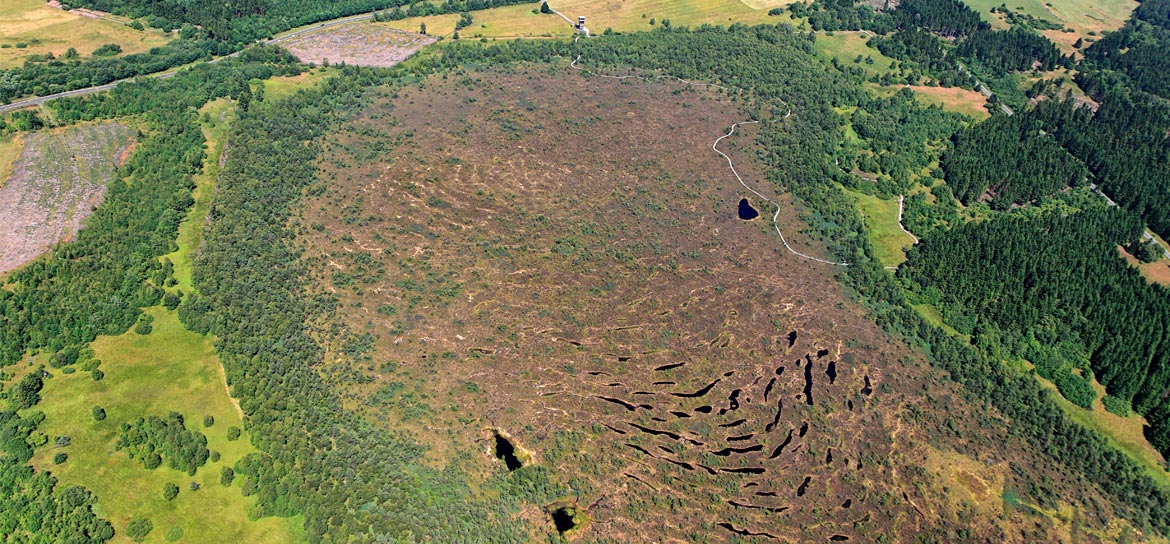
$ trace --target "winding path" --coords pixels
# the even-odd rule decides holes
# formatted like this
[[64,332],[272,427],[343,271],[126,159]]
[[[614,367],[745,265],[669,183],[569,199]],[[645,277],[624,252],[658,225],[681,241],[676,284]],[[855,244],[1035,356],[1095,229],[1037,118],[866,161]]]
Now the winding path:
[[773,205],[776,209],[772,219],[773,226],[780,238],[784,246],[789,252],[806,259],[826,264],[841,266],[848,266],[850,263],[842,262],[836,262],[822,259],[804,254],[792,248],[787,242],[781,230],[778,225],[778,218],[781,208],[779,204],[758,192],[747,185],[735,169],[731,158],[717,147],[720,141],[733,135],[737,127],[744,124],[756,124],[760,121],[746,121],[733,124],[727,134],[715,140],[712,145],[712,149],[721,156],[725,158],[732,172],[743,187],[761,199],[768,202]]
[[[732,173],[741,185],[750,192],[775,207],[776,210],[772,218],[772,224],[786,249],[793,254],[805,259],[825,264],[840,266],[849,266],[848,262],[835,262],[807,255],[796,250],[789,245],[778,224],[778,217],[781,211],[780,205],[752,188],[743,180],[736,170],[730,157],[718,148],[718,144],[723,140],[732,136],[738,126],[746,124],[758,124],[760,121],[753,120],[733,124],[727,134],[716,139],[711,146],[713,150],[726,160]],[[632,75],[616,76],[597,73],[577,65],[581,58],[580,54],[571,62],[570,67],[598,77],[621,80],[630,79],[656,80],[661,79],[673,79],[688,85],[729,90],[727,87],[716,84],[692,81],[669,75],[647,76]],[[790,106],[783,119],[787,119],[792,113]]]

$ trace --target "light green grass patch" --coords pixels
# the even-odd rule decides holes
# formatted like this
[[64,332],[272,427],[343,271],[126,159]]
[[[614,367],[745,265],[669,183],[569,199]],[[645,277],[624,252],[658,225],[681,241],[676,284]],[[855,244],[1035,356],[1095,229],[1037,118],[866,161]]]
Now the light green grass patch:
[[897,266],[906,260],[905,251],[913,245],[913,239],[902,230],[898,223],[899,202],[895,199],[884,200],[877,197],[854,191],[846,190],[846,194],[854,200],[865,219],[867,227],[869,240],[874,249],[875,255],[884,266]]
[[[146,542],[165,542],[164,534],[173,527],[180,527],[185,536],[179,542],[289,542],[300,532],[301,518],[249,520],[247,514],[255,499],[241,495],[239,479],[230,489],[219,484],[221,466],[229,466],[254,450],[246,433],[237,440],[229,442],[226,437],[228,426],[242,427],[241,416],[228,393],[212,339],[187,331],[174,313],[155,306],[146,312],[154,317],[153,333],[143,336],[131,331],[121,335],[100,337],[91,344],[106,378],[95,383],[88,372],[60,374],[47,382],[39,408],[47,415],[39,430],[50,436],[50,444],[39,449],[32,462],[37,469],[50,471],[64,483],[84,485],[99,497],[98,513],[111,521],[121,536],[131,518],[149,517],[155,528]],[[150,471],[114,448],[121,423],[150,415],[164,416],[171,411],[182,413],[188,426],[206,434],[209,448],[223,455],[219,462],[209,462],[193,477],[165,466]],[[176,483],[181,490],[176,500],[166,501],[162,492],[165,483]],[[94,405],[105,408],[107,419],[95,422],[91,412]],[[53,465],[52,458],[59,450],[68,453],[69,459],[63,465]],[[70,436],[72,443],[58,450],[52,446],[58,436]],[[202,422],[205,415],[214,416],[214,426],[204,429]],[[192,480],[202,487],[194,492],[188,488]]]
[[[815,48],[824,59],[829,60],[835,58],[843,66],[859,67],[865,70],[867,74],[880,76],[894,71],[894,59],[886,56],[876,49],[870,48],[867,44],[867,37],[858,32],[835,32],[831,35],[822,32],[816,34]],[[863,60],[867,57],[873,57],[874,63],[869,65]],[[859,63],[854,63],[858,56],[862,57],[863,61]]]
[[203,106],[199,111],[203,133],[205,138],[207,151],[203,171],[192,178],[196,186],[193,192],[194,204],[180,225],[177,240],[178,250],[163,257],[172,260],[174,267],[174,276],[178,282],[178,288],[186,293],[194,291],[192,280],[192,261],[194,253],[202,242],[204,225],[214,191],[215,181],[219,173],[220,161],[231,123],[235,116],[233,104],[228,99],[218,99]]
[[916,304],[911,307],[916,311],[929,323],[935,326],[942,328],[948,335],[963,338],[970,340],[970,336],[961,333],[946,323],[940,311],[930,304]]
[[289,97],[302,89],[314,89],[329,77],[340,74],[340,70],[336,68],[319,67],[303,72],[296,76],[285,76],[269,78],[259,83],[264,86],[265,100],[277,100]]
[[1102,435],[1111,446],[1125,453],[1146,471],[1154,481],[1165,488],[1170,489],[1170,473],[1162,468],[1163,458],[1145,438],[1143,430],[1146,423],[1145,418],[1135,413],[1123,418],[1105,410],[1102,400],[1106,389],[1094,378],[1090,383],[1097,395],[1092,410],[1087,410],[1070,402],[1061,395],[1054,384],[1038,375],[1034,375],[1041,384],[1053,391],[1053,396],[1069,417],[1079,424]]

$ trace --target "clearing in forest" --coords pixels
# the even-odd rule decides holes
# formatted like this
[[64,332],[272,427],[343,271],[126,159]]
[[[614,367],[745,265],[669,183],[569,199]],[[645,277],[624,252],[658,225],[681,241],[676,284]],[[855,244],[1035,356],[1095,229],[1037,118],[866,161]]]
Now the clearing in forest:
[[[870,47],[867,43],[870,35],[857,32],[841,32],[825,33],[816,33],[815,47],[826,60],[835,59],[843,66],[862,68],[870,75],[880,76],[894,71],[895,60],[882,54],[879,50]],[[873,59],[872,64],[865,59]]]
[[918,85],[911,87],[920,102],[925,105],[936,104],[948,111],[964,114],[978,121],[989,118],[990,114],[986,107],[987,99],[982,93],[958,87],[935,87]]
[[124,53],[139,53],[164,44],[169,40],[169,36],[157,30],[136,30],[126,26],[124,18],[98,19],[51,7],[42,0],[4,0],[0,5],[0,69],[19,67],[28,55],[44,55],[50,53],[60,58],[71,46],[82,56],[87,56],[100,46],[113,43],[121,46]]
[[[842,268],[802,259],[786,251],[768,221],[775,209],[743,189],[710,145],[748,115],[720,93],[672,82],[618,81],[584,75],[561,66],[433,77],[416,86],[376,91],[371,105],[327,139],[319,185],[309,190],[296,228],[319,293],[338,297],[337,313],[312,324],[332,346],[322,371],[341,391],[348,407],[425,442],[436,465],[452,463],[481,478],[548,478],[567,491],[558,501],[521,511],[542,541],[562,528],[575,538],[638,541],[681,540],[700,533],[723,539],[754,533],[802,541],[910,540],[910,535],[954,526],[965,512],[945,481],[920,470],[926,440],[961,448],[987,480],[1015,482],[1003,459],[1063,483],[1061,475],[1008,436],[997,416],[969,406],[955,386],[872,324],[833,278]],[[778,223],[796,250],[824,257],[822,250],[803,235],[796,204],[764,180],[753,139],[762,130],[785,130],[786,119],[765,118],[719,143],[747,183],[782,205]],[[1006,528],[1031,523],[1016,514],[963,520],[973,533],[1001,541],[1027,541]],[[580,515],[569,522],[548,513],[567,503]],[[741,220],[738,203],[744,198],[760,215]],[[961,430],[961,443],[944,435],[949,425]]]
[[327,28],[318,32],[308,33],[281,44],[303,62],[319,64],[342,64],[381,67],[390,67],[408,58],[417,50],[435,41],[431,37],[395,30],[380,24],[360,22]]
[[853,198],[866,221],[870,242],[874,249],[875,255],[884,266],[897,266],[906,260],[905,252],[913,246],[914,240],[899,226],[899,202],[897,198],[882,199],[875,196],[853,191],[847,191],[848,195]]
[[0,189],[0,223],[6,227],[0,231],[0,274],[13,270],[34,259],[62,240],[68,239],[80,229],[83,221],[101,201],[107,184],[114,178],[116,162],[134,134],[134,128],[122,124],[106,123],[71,127],[66,129],[40,131],[25,136],[25,144],[10,176]]
[[[39,407],[47,416],[39,429],[55,445],[61,437],[68,437],[68,446],[41,448],[31,462],[38,469],[51,471],[62,483],[83,485],[95,493],[102,514],[122,536],[130,519],[147,518],[155,525],[150,541],[163,542],[166,535],[178,535],[189,542],[290,542],[301,530],[302,518],[248,518],[249,507],[257,499],[242,496],[243,475],[237,478],[229,488],[221,484],[221,471],[255,450],[246,431],[234,440],[229,440],[229,427],[243,428],[241,417],[229,396],[211,338],[190,332],[179,322],[176,313],[157,306],[146,311],[153,319],[153,331],[143,336],[132,330],[119,336],[101,336],[90,345],[105,377],[96,382],[88,371],[66,374],[50,369],[57,376],[47,381]],[[150,416],[166,417],[172,410],[183,415],[186,427],[205,434],[208,449],[219,453],[219,460],[210,460],[192,476],[164,465],[150,470],[115,448],[121,424]],[[179,495],[168,501],[162,491],[167,483],[178,485]],[[54,455],[64,452],[69,456],[63,464],[53,464]],[[106,418],[96,422],[93,407],[102,407]],[[212,416],[212,426],[204,427],[204,416]]]

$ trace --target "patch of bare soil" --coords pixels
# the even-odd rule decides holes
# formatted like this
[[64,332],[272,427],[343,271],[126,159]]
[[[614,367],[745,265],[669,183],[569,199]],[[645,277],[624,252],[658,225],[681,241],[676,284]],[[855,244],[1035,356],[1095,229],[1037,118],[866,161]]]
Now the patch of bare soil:
[[[710,144],[747,115],[728,98],[675,83],[601,79],[550,69],[432,79],[384,95],[331,139],[321,165],[322,184],[310,191],[297,227],[320,292],[339,300],[334,320],[314,323],[322,338],[334,338],[324,372],[371,421],[410,431],[428,446],[435,464],[453,463],[483,477],[522,465],[545,467],[571,503],[591,521],[567,534],[572,538],[621,542],[679,542],[697,539],[802,542],[946,541],[1028,542],[1047,539],[1046,526],[1025,519],[1026,532],[998,516],[974,515],[943,487],[955,483],[923,468],[928,443],[964,450],[970,474],[1001,473],[1012,440],[994,414],[969,404],[949,381],[930,370],[910,349],[884,335],[846,295],[833,276],[841,269],[799,258],[785,250],[767,222],[738,220],[736,203],[747,196]],[[775,192],[754,160],[754,124],[721,143],[746,181],[771,198]],[[791,198],[780,194],[780,227],[802,253],[824,256],[806,236]],[[538,534],[556,532],[547,508],[523,510]],[[1057,486],[1061,476],[1021,453],[1012,460]]]
[[115,176],[115,162],[133,134],[133,128],[120,124],[102,124],[74,127],[65,130],[37,132],[26,137],[24,148],[8,181],[0,189],[0,264],[0,273],[9,272],[33,260],[60,241],[69,239],[81,228],[83,220],[100,204],[106,185]]
[[408,58],[421,48],[435,41],[432,37],[392,29],[385,26],[368,23],[355,23],[325,29],[298,37],[282,45],[303,62],[321,64],[326,63],[381,67],[390,67]]

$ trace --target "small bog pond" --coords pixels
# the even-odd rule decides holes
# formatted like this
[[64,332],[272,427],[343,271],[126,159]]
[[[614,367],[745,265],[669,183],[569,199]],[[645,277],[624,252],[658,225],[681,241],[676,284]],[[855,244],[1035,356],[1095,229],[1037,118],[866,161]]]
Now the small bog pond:
[[755,209],[747,199],[743,197],[738,204],[738,215],[741,220],[752,220],[759,216],[759,212]]
[[551,511],[551,515],[556,529],[559,533],[565,533],[577,527],[576,514],[575,508],[566,506],[567,507],[561,507]]
[[510,441],[499,433],[494,433],[495,451],[495,456],[503,461],[508,470],[514,471],[522,467],[522,463],[516,455],[515,448]]

